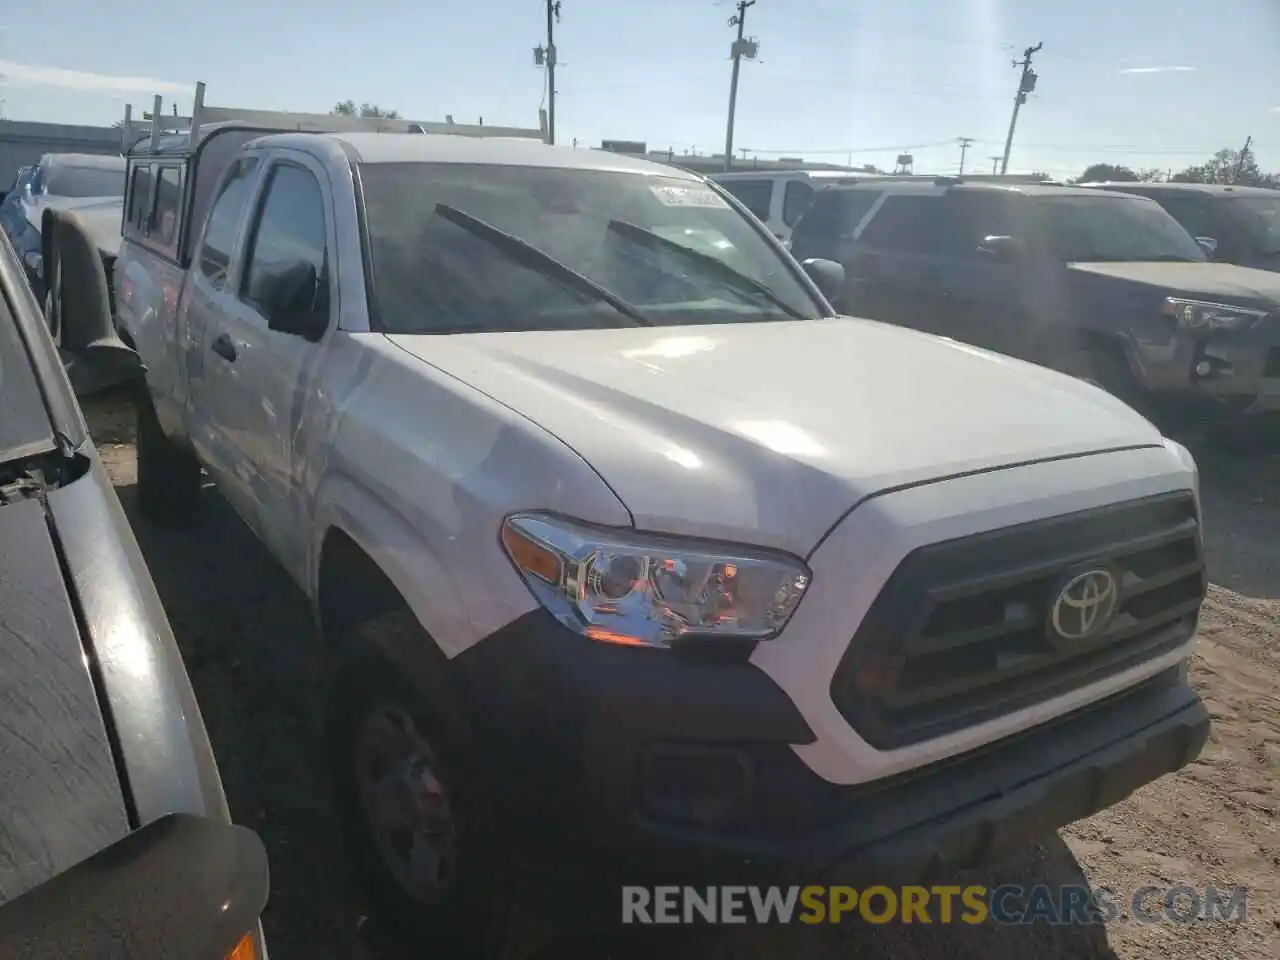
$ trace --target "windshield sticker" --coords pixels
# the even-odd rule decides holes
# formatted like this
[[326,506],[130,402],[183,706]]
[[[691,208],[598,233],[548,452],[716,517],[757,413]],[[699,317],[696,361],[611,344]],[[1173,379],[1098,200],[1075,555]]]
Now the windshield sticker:
[[666,206],[700,207],[707,208],[727,208],[725,201],[709,188],[701,186],[681,186],[658,185],[649,187],[655,197]]

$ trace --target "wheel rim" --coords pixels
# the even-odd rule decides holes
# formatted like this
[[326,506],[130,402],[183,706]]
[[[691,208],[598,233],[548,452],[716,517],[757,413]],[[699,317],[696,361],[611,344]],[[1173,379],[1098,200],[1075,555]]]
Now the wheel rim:
[[436,904],[452,890],[456,876],[456,827],[448,793],[441,776],[435,754],[408,712],[396,704],[381,703],[369,710],[359,728],[355,750],[355,775],[362,812],[372,841],[382,863],[405,894],[422,903]]

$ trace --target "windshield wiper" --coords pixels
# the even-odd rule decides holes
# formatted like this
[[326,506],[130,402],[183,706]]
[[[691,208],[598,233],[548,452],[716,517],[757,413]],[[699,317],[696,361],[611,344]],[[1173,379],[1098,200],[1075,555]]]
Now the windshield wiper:
[[713,256],[691,248],[631,223],[614,219],[607,224],[608,229],[634,242],[655,249],[678,253],[731,288],[763,297],[794,319],[805,320],[811,319],[781,299],[771,288],[757,280],[742,273]]
[[606,303],[638,325],[651,326],[652,322],[634,306],[594,281],[569,267],[550,255],[518,238],[458,209],[443,203],[436,203],[435,213],[479,238],[488,242],[519,264],[592,298]]

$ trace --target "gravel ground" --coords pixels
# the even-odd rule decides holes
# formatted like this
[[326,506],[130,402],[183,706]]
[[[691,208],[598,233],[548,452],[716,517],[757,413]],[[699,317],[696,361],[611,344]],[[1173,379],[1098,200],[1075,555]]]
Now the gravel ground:
[[[967,880],[978,883],[1089,883],[1127,893],[1143,885],[1248,886],[1249,916],[1246,924],[1144,925],[1122,921],[1104,927],[1002,928],[996,941],[991,927],[879,927],[845,934],[838,944],[807,944],[799,929],[755,930],[740,943],[725,934],[708,943],[671,944],[666,957],[884,956],[909,960],[998,956],[1044,960],[1115,957],[1124,960],[1274,960],[1280,956],[1280,508],[1280,456],[1231,457],[1201,453],[1206,532],[1213,589],[1203,617],[1192,677],[1215,718],[1211,741],[1197,762],[1005,864]],[[272,862],[272,896],[263,922],[274,959],[399,960],[414,953],[395,947],[366,916],[347,878],[317,747],[307,716],[312,695],[305,652],[317,637],[303,597],[219,497],[210,491],[204,520],[196,534],[162,532],[137,517],[131,412],[117,397],[85,404],[90,425],[150,566],[187,663],[218,758],[233,814],[264,837]]]

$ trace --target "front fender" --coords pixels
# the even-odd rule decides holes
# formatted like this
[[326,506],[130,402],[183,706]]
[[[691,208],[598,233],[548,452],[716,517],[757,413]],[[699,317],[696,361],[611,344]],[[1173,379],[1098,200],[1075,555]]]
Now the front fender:
[[415,531],[408,517],[396,511],[352,476],[331,474],[319,487],[309,570],[309,597],[318,605],[320,590],[319,578],[321,553],[327,536],[335,530],[345,534],[380,568],[405,601],[423,627],[436,641],[445,656],[452,656],[466,648],[465,638],[472,635],[473,627],[460,587],[441,556]]
[[547,510],[603,525],[630,526],[632,517],[611,489],[575,451],[523,415],[372,334],[360,340],[371,357],[358,389],[341,401],[336,428],[325,444],[314,501],[306,582],[313,600],[318,600],[320,556],[327,530],[337,527],[349,536],[382,569],[447,658],[456,656],[537,606],[500,546],[500,528],[506,516],[521,510]]

